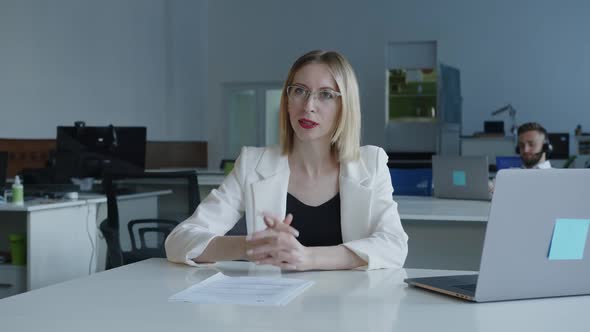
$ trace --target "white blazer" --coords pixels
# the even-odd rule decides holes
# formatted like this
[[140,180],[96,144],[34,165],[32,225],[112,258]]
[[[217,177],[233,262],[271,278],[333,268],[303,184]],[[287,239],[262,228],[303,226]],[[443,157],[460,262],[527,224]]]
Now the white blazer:
[[[284,217],[286,212],[286,201],[290,172],[287,156],[281,154],[279,147],[262,148],[244,147],[231,172],[224,180],[218,189],[213,190],[198,207],[193,215],[177,226],[167,238],[165,244],[168,260],[196,266],[192,259],[200,256],[211,240],[215,237],[223,235],[235,225],[245,211],[247,234],[266,229],[261,212]],[[407,236],[402,227],[397,209],[397,204],[392,197],[393,190],[389,170],[387,166],[388,157],[383,149],[373,146],[363,146],[360,150],[360,160],[340,164],[339,182],[341,206],[341,228],[344,245],[368,263],[363,269],[391,268],[402,268],[407,255]]]

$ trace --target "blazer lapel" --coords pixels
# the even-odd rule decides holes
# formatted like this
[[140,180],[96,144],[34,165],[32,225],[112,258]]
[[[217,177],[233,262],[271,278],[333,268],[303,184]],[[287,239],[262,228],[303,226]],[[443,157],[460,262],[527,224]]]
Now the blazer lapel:
[[251,216],[253,221],[252,228],[248,233],[264,230],[266,226],[264,223],[262,213],[265,212],[280,218],[284,218],[286,211],[286,199],[288,187],[290,171],[288,165],[288,158],[280,153],[280,150],[276,148],[266,149],[255,170],[260,175],[260,180],[252,183],[253,203],[254,209]]
[[[251,184],[254,208],[250,216],[252,223],[248,222],[249,229],[248,233],[259,231],[266,228],[261,214],[265,212],[283,219],[286,212],[286,201],[290,172],[287,156],[282,155],[277,147],[265,150],[255,170],[261,178],[257,181]],[[341,164],[339,181],[341,204],[341,219],[342,237],[345,242],[364,237],[369,236],[369,227],[371,192],[369,174],[363,161],[361,159]]]
[[340,175],[341,220],[341,224],[343,241],[345,242],[369,236],[369,227],[371,192],[369,174],[363,161],[361,159],[341,164]]

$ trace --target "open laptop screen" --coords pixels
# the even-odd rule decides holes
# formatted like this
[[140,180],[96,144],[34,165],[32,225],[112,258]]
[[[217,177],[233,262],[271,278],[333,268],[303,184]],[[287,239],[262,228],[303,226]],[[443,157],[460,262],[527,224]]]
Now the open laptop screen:
[[487,200],[491,198],[488,186],[488,179],[489,175],[488,168],[488,161],[486,156],[443,156],[435,155],[432,160],[433,162],[433,172],[434,196],[441,198],[464,199]]

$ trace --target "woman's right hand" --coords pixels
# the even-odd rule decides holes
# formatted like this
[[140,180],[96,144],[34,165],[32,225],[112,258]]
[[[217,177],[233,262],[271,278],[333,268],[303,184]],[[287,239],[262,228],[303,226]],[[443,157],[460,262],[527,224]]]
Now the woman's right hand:
[[299,232],[294,228],[290,226],[293,219],[292,213],[287,215],[284,220],[267,214],[262,217],[267,227],[265,230],[254,233],[246,237],[246,258],[251,261],[256,262],[267,262],[277,260],[279,255],[283,256],[280,250],[268,252],[268,250],[263,254],[257,254],[256,248],[265,247],[276,242],[278,238],[290,238],[297,242],[296,238],[299,236]]
[[[293,214],[288,214],[281,222],[280,218],[267,214],[263,214],[263,218],[264,222],[267,227],[263,232],[285,232],[290,234],[296,238],[299,236],[299,232],[294,228],[290,226],[293,219]],[[261,241],[252,241],[253,234],[251,234],[246,237],[246,251],[262,244]]]
[[293,220],[293,215],[289,213],[282,222],[279,218],[269,215],[264,214],[263,219],[268,229],[272,229],[276,231],[289,233],[295,237],[299,237],[299,232],[294,227],[290,226]]

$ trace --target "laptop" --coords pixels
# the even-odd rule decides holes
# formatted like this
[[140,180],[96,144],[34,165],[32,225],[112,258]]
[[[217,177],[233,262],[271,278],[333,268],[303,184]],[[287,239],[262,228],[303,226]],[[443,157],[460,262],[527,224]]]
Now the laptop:
[[485,200],[491,200],[491,195],[488,184],[489,176],[487,156],[440,156],[436,155],[432,157],[433,174],[434,196],[440,198],[462,199]]
[[491,204],[491,210],[487,225],[479,272],[473,275],[459,275],[444,277],[410,278],[404,281],[410,285],[476,302],[496,301],[590,294],[590,245],[588,237],[590,225],[590,205],[587,200],[590,195],[590,169],[559,169],[537,170],[506,169],[498,172],[495,191]]

